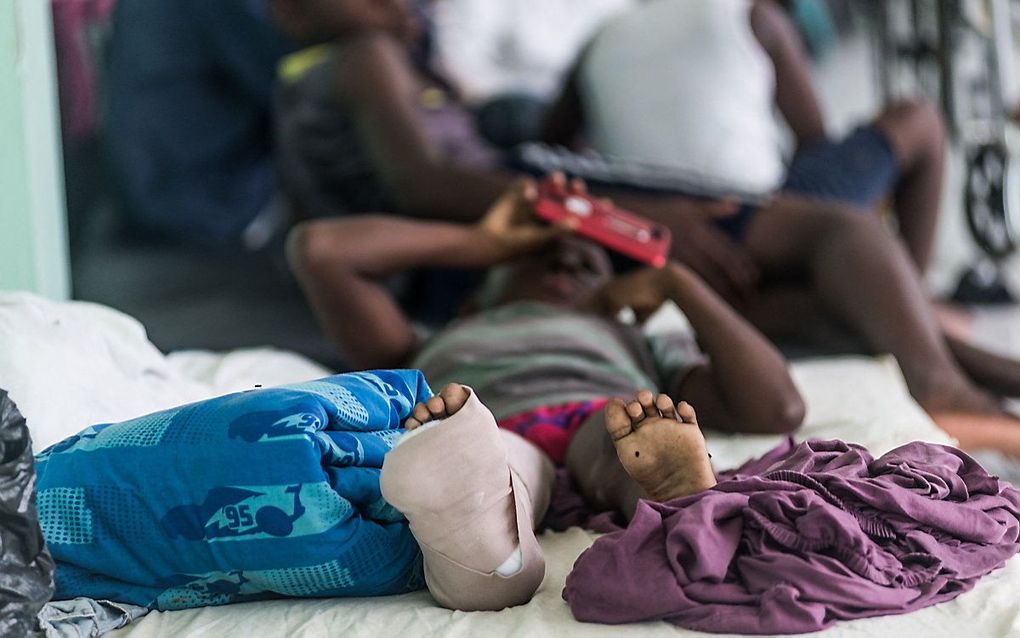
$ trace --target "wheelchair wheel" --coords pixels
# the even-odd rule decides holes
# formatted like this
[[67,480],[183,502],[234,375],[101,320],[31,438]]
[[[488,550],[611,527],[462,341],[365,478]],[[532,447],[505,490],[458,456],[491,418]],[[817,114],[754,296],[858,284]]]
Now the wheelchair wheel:
[[1017,234],[1020,230],[1020,213],[1017,209],[1020,201],[1020,175],[1005,146],[1001,144],[987,144],[977,148],[968,162],[965,195],[965,209],[968,226],[977,244],[992,259],[999,260],[1012,254],[1017,249]]

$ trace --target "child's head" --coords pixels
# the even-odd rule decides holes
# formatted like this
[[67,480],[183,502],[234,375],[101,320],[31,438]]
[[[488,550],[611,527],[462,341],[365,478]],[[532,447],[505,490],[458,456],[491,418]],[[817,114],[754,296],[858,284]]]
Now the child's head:
[[510,262],[491,268],[476,297],[478,307],[486,309],[512,302],[530,300],[571,307],[576,305],[613,276],[613,267],[608,254],[601,246],[579,237],[568,235],[556,240],[539,251],[525,255]]

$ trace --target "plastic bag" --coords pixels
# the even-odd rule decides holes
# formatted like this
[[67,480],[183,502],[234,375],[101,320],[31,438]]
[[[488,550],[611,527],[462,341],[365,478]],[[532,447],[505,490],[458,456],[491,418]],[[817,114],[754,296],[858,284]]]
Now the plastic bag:
[[5,390],[0,389],[0,636],[20,637],[29,635],[36,629],[36,616],[45,603],[49,601],[54,591],[54,563],[45,546],[36,512],[34,460],[31,447],[31,439],[25,420]]

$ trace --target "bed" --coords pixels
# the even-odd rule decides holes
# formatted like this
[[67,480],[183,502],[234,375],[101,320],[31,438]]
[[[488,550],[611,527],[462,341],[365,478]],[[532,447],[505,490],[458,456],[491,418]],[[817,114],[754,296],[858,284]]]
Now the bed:
[[[181,352],[165,356],[147,341],[143,327],[129,317],[105,307],[83,303],[53,303],[26,293],[0,293],[0,385],[8,390],[26,416],[38,450],[93,423],[120,420],[183,403],[260,385],[266,386],[325,376],[329,371],[297,355],[268,349],[246,350],[227,353]],[[108,635],[133,638],[204,636],[349,636],[432,635],[455,636],[698,636],[663,622],[614,627],[577,623],[560,597],[565,578],[577,556],[591,544],[596,535],[578,528],[559,533],[546,532],[540,539],[547,558],[547,574],[539,594],[527,605],[499,612],[463,613],[436,608],[426,592],[386,598],[358,599],[282,600],[152,614]],[[908,396],[897,366],[888,358],[848,357],[797,362],[793,374],[808,404],[807,422],[797,438],[838,438],[863,444],[877,455],[910,440],[950,442]],[[1002,569],[983,579],[974,590],[951,602],[906,615],[845,622],[824,633],[829,638],[912,636],[958,638],[963,635],[988,638],[1020,635],[1020,559],[1014,558]],[[731,467],[774,446],[778,437],[709,435],[709,445],[718,468]]]

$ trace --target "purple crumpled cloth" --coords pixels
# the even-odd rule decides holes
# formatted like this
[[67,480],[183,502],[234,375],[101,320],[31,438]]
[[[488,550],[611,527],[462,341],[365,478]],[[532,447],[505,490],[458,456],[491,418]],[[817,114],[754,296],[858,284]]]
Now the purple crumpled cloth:
[[792,447],[789,443],[734,471],[711,490],[665,503],[642,502],[628,527],[600,538],[578,558],[562,592],[577,620],[615,624],[663,619],[689,629],[715,633],[788,634],[822,630],[837,620],[905,613],[957,597],[1020,550],[1020,492],[991,476],[965,453],[951,447],[917,442],[902,446],[875,460],[864,448],[837,441],[808,441]]

